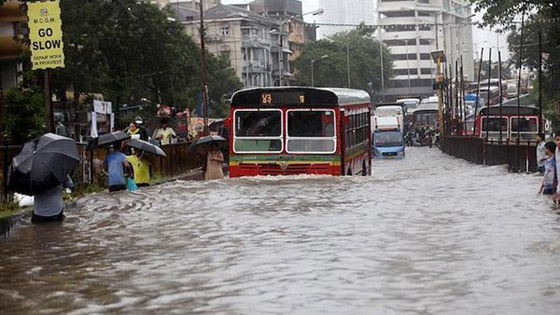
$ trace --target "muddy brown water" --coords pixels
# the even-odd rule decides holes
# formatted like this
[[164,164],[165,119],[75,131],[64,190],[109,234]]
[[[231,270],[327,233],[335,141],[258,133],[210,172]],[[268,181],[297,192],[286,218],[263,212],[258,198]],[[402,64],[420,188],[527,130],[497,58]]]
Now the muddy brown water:
[[549,199],[536,194],[540,178],[532,175],[509,174],[503,167],[476,166],[447,156],[435,150],[412,148],[403,160],[374,161],[374,175],[370,177],[294,177],[230,179],[212,182],[176,182],[131,193],[89,195],[68,211],[64,224],[34,226],[19,222],[7,238],[0,239],[0,314],[47,313],[89,314],[93,313],[230,314],[560,314],[560,216]]

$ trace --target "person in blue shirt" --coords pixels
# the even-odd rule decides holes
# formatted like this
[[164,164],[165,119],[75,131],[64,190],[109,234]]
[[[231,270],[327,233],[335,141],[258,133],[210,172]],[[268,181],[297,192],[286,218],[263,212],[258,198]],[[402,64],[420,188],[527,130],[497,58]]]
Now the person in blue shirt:
[[122,148],[122,142],[117,142],[113,144],[113,149],[111,153],[105,158],[104,163],[105,170],[108,172],[108,178],[109,192],[120,191],[126,190],[127,188],[125,175],[125,171],[131,169],[131,165],[127,160],[125,154],[121,152]]
[[555,158],[556,144],[553,142],[547,142],[544,147],[546,155],[547,156],[544,162],[544,174],[540,190],[540,194],[551,195],[556,194],[557,183],[556,178],[556,162]]

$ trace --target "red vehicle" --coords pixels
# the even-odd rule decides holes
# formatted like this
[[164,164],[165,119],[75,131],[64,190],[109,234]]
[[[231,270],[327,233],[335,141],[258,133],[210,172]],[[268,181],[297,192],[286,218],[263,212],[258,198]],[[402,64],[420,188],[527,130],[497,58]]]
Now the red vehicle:
[[323,174],[334,175],[371,175],[371,128],[370,124],[371,100],[368,93],[359,90],[295,87],[271,87],[244,90],[236,92],[232,97],[231,112],[226,124],[229,128],[230,177],[268,175]]
[[516,140],[519,134],[520,141],[534,140],[535,136],[539,132],[539,109],[533,106],[521,106],[518,113],[518,106],[503,106],[500,111],[500,106],[491,106],[480,109],[476,120],[477,128],[477,136],[485,138],[487,134],[489,139],[495,141],[499,140],[500,136],[500,128],[502,132],[502,140]]

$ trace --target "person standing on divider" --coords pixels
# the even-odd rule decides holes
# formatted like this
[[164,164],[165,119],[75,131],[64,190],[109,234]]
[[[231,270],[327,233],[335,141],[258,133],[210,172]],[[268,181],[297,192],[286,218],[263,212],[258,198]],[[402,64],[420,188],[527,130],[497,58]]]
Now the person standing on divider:
[[556,162],[555,158],[556,144],[553,142],[547,142],[545,145],[546,158],[543,165],[544,169],[544,174],[539,193],[547,195],[552,195],[556,194],[557,189],[556,168]]
[[[556,148],[555,153],[555,159],[556,169],[555,167],[556,175],[556,183],[560,182],[560,130],[557,130],[555,133]],[[554,197],[554,198],[557,203],[560,198],[560,192],[557,191]]]
[[547,156],[545,152],[545,137],[544,133],[538,133],[536,137],[537,142],[536,155],[537,164],[538,168],[538,172],[541,174],[544,174],[544,163],[547,158]]

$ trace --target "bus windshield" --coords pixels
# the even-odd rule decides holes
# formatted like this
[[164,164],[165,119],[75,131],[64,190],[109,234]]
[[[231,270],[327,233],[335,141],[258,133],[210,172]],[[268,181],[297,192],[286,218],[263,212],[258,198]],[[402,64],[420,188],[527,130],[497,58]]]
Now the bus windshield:
[[536,133],[538,129],[538,123],[537,118],[533,118],[523,117],[519,118],[517,117],[511,119],[511,123],[512,125],[511,130],[515,132],[519,131],[520,132],[529,132]]
[[335,142],[335,124],[334,111],[330,110],[290,110],[287,115],[288,133],[288,140],[287,151],[295,153],[299,152],[304,153],[314,152],[319,153],[334,153],[336,149]]
[[502,131],[508,131],[507,118],[488,118],[484,117],[482,120],[482,131],[487,131],[487,130],[491,132],[494,131],[500,131],[500,125]]
[[235,112],[235,141],[234,150],[237,152],[282,152],[282,112],[279,110],[239,110]]
[[376,147],[391,147],[402,146],[403,144],[403,138],[401,133],[396,131],[392,131],[390,132],[378,132],[374,133],[374,143]]

